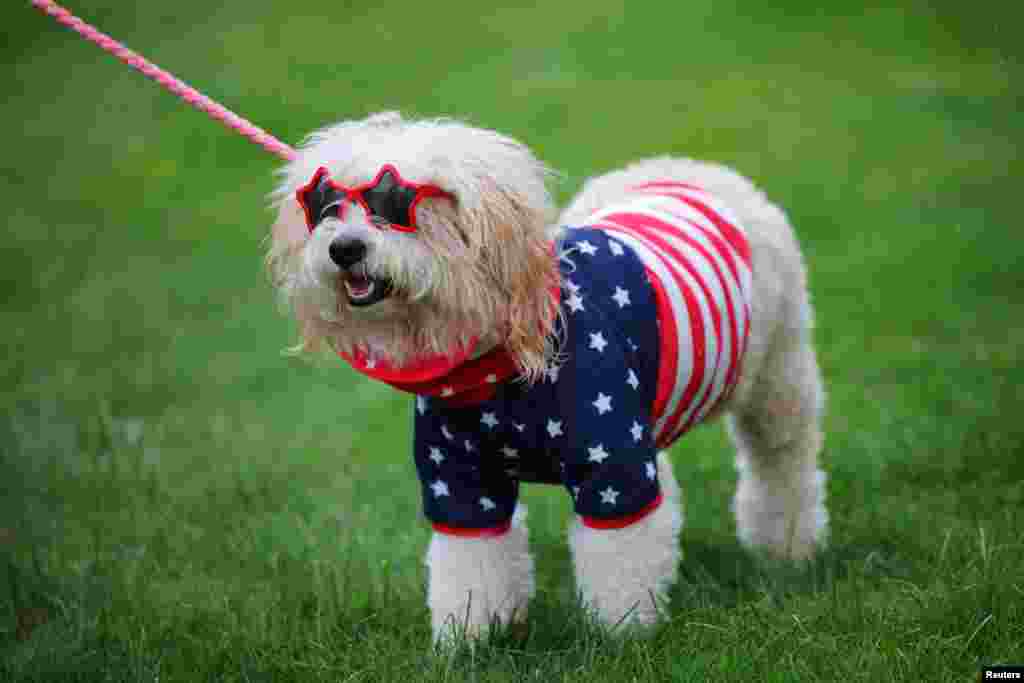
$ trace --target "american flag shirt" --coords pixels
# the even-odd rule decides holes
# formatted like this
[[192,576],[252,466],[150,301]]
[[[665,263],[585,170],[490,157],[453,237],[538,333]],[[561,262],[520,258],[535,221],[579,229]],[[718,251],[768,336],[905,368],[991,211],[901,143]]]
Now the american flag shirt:
[[[640,520],[661,504],[655,455],[708,415],[734,388],[749,334],[751,278],[749,246],[736,220],[716,199],[694,186],[673,182],[638,185],[632,197],[593,214],[585,227],[567,227],[557,247],[562,280],[560,299],[565,325],[559,323],[562,363],[549,369],[543,379],[531,386],[514,379],[496,382],[486,355],[475,371],[460,377],[454,388],[442,378],[443,391],[416,397],[414,459],[421,483],[425,514],[437,531],[464,536],[498,535],[509,529],[521,481],[564,485],[583,523],[594,528],[621,528]],[[447,401],[445,397],[489,384],[483,401]],[[507,366],[507,358],[494,356],[493,367]]]

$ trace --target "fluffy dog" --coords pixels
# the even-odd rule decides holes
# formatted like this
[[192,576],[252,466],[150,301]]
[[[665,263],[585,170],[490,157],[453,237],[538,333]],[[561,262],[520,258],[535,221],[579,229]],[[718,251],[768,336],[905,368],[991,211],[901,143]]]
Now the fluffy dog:
[[750,548],[779,558],[807,559],[825,539],[824,475],[817,466],[823,393],[811,338],[812,316],[799,249],[785,215],[743,177],[722,166],[687,159],[653,158],[590,180],[559,217],[547,188],[552,174],[526,147],[503,135],[448,120],[411,121],[386,113],[317,131],[283,170],[268,261],[273,280],[300,325],[299,351],[334,350],[358,371],[416,395],[414,456],[427,516],[435,529],[426,557],[429,574],[428,599],[437,640],[463,629],[475,636],[492,623],[522,619],[535,587],[524,512],[515,502],[521,480],[564,484],[577,512],[568,532],[578,591],[604,623],[642,625],[655,622],[678,569],[681,493],[662,450],[693,426],[727,412],[740,474],[734,507],[740,540]]

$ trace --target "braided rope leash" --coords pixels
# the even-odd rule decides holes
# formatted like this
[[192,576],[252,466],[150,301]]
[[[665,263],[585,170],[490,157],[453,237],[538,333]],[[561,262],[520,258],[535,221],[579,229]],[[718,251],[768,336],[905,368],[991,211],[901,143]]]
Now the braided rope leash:
[[205,113],[286,161],[296,158],[296,151],[270,134],[175,77],[82,20],[51,0],[31,0],[32,5],[116,57],[177,96],[186,103]]

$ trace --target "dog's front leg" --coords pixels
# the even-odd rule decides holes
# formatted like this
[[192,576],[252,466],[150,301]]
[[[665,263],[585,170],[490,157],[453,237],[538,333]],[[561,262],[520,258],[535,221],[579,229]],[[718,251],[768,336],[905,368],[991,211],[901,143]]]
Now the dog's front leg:
[[428,603],[431,613],[435,642],[449,643],[463,635],[470,638],[486,635],[492,623],[506,624],[524,618],[528,602],[534,594],[534,578],[533,561],[528,548],[528,534],[525,522],[525,508],[519,506],[508,531],[498,536],[464,537],[437,532],[433,534],[426,557],[428,572]]
[[569,541],[574,560],[577,586],[585,606],[595,611],[601,622],[610,627],[622,625],[647,626],[656,621],[669,589],[676,579],[680,557],[679,536],[683,523],[680,501],[680,493],[669,462],[664,454],[658,454],[658,477],[663,497],[661,505],[641,520],[624,528],[610,529],[596,529],[583,525],[578,517],[571,524]]

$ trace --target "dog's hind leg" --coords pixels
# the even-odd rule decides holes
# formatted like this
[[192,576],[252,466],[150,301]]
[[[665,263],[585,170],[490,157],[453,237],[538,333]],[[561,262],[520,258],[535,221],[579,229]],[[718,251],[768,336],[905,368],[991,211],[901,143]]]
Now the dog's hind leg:
[[457,642],[461,636],[472,638],[486,635],[492,623],[505,624],[524,619],[528,602],[534,595],[534,564],[528,548],[528,533],[525,522],[525,507],[519,505],[508,532],[496,537],[463,537],[434,532],[426,557],[428,572],[428,604],[430,608],[435,642],[444,643]]
[[595,611],[601,622],[608,626],[650,625],[657,620],[669,589],[676,579],[680,557],[679,535],[683,524],[680,492],[669,461],[664,453],[659,453],[657,459],[658,482],[663,496],[661,506],[639,521],[620,529],[596,529],[583,525],[578,517],[572,523],[569,534],[569,541],[574,561],[577,587],[585,606]]
[[734,501],[738,535],[744,545],[777,558],[806,559],[826,540],[828,518],[825,503],[825,476],[818,466],[818,455],[822,445],[821,416],[823,404],[823,388],[808,328],[787,336],[782,334],[765,358],[743,404],[733,406],[728,428],[737,449],[738,487]]

